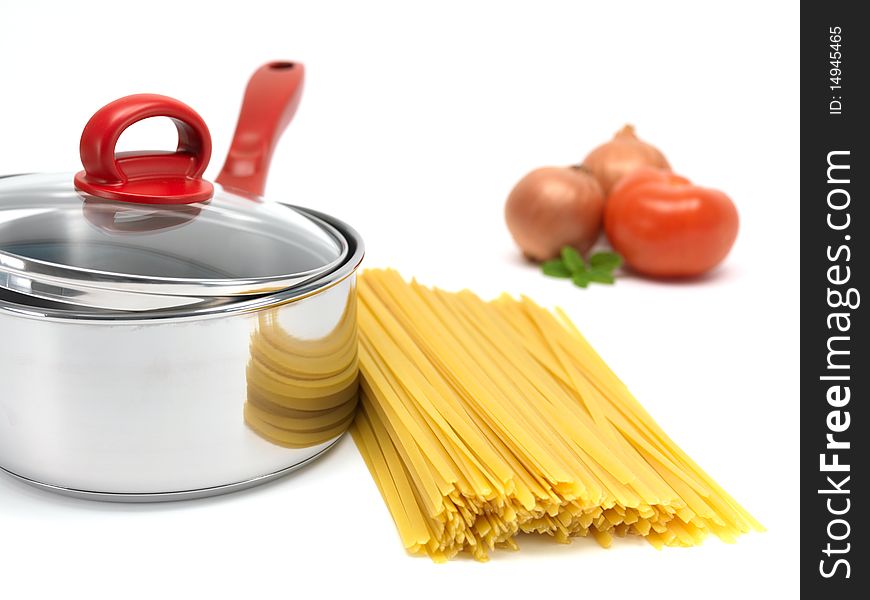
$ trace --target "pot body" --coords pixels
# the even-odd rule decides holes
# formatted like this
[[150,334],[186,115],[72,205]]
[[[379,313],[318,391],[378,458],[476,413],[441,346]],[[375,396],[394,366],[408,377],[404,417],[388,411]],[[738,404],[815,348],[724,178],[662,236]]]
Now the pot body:
[[59,491],[98,499],[143,501],[176,499],[223,493],[269,480],[310,460],[333,444],[350,424],[357,399],[357,343],[355,271],[347,276],[304,297],[228,313],[165,319],[114,320],[52,319],[0,310],[0,468],[29,481]]

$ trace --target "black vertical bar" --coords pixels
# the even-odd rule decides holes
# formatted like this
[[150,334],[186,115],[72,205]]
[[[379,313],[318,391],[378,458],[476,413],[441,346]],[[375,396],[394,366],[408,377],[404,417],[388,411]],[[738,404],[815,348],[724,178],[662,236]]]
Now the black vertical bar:
[[870,537],[866,528],[867,499],[858,489],[867,489],[868,438],[867,409],[870,372],[863,292],[868,270],[866,237],[870,236],[870,195],[866,112],[870,109],[866,78],[870,72],[867,52],[870,23],[858,16],[862,3],[818,1],[801,3],[801,253],[801,588],[808,598],[870,598],[870,565],[866,560]]

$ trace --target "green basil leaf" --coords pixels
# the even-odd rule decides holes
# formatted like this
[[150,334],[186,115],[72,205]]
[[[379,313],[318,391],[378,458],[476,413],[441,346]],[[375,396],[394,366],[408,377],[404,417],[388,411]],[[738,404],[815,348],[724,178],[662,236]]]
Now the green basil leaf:
[[582,271],[573,274],[572,278],[572,282],[578,287],[585,288],[589,285],[590,281],[590,272],[586,271]]
[[569,246],[562,247],[561,253],[562,261],[572,274],[576,274],[586,270],[586,265],[584,259],[577,250]]
[[620,267],[623,261],[621,256],[614,252],[599,252],[591,255],[589,262],[592,269],[600,271],[612,271]]
[[594,269],[587,272],[588,280],[591,282],[595,282],[605,284],[612,284],[616,281],[611,271],[607,270],[596,270]]
[[572,274],[571,272],[561,259],[554,259],[543,263],[541,267],[544,274],[551,277],[564,278],[570,278]]

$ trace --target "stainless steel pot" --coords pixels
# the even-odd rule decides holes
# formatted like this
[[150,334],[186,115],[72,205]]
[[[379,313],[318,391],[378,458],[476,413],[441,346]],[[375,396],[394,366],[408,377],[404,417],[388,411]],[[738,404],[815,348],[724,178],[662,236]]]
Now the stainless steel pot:
[[[163,96],[131,97],[102,108],[87,125],[82,141],[83,172],[73,175],[23,175],[0,178],[0,437],[0,468],[28,482],[58,492],[100,500],[157,501],[207,496],[244,488],[274,479],[320,455],[340,438],[352,420],[357,400],[356,270],[363,257],[363,242],[353,229],[330,215],[261,199],[272,148],[298,105],[303,70],[297,63],[270,63],[256,72],[248,87],[230,155],[215,185],[201,179],[211,149],[207,129],[191,109]],[[179,149],[174,153],[114,154],[114,144],[126,126],[150,116],[170,116],[179,128]]]

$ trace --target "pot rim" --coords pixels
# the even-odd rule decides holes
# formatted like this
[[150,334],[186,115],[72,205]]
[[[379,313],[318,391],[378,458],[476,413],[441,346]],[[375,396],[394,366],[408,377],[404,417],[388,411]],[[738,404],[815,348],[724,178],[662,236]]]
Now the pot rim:
[[158,323],[214,318],[253,312],[301,300],[320,293],[335,286],[354,274],[363,260],[365,250],[362,238],[358,232],[345,222],[325,213],[301,206],[277,202],[321,220],[330,225],[344,237],[348,245],[348,251],[345,260],[334,269],[326,272],[304,285],[251,298],[185,309],[184,307],[150,311],[119,311],[105,310],[99,311],[38,306],[16,303],[0,298],[0,314],[50,321],[73,323],[87,323],[114,324],[133,323],[137,324]]

